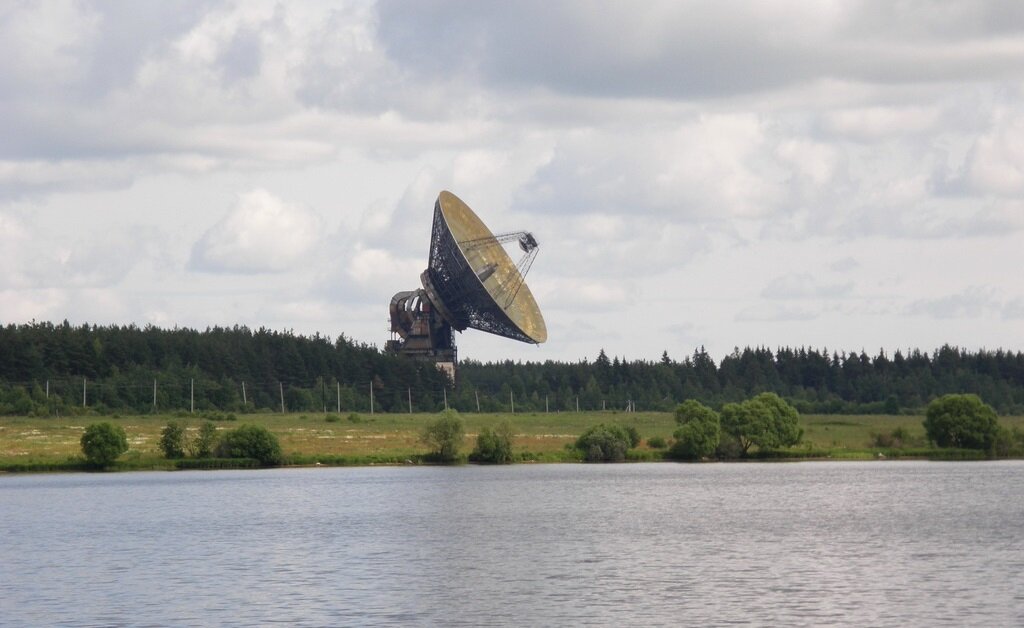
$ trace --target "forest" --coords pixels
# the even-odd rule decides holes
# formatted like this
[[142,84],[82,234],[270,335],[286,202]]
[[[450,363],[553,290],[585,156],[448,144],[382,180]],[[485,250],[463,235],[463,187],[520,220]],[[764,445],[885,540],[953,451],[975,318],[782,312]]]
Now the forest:
[[71,325],[37,322],[0,326],[0,414],[19,415],[172,411],[323,411],[436,412],[448,405],[462,411],[515,412],[670,410],[687,398],[715,407],[770,391],[788,400],[802,413],[851,414],[920,414],[929,401],[946,393],[975,393],[1002,414],[1024,414],[1024,353],[999,349],[973,351],[946,345],[929,352],[913,349],[892,352],[838,351],[813,348],[739,348],[717,361],[701,347],[676,360],[666,350],[658,361],[628,359],[599,352],[593,361],[497,362],[461,361],[454,384],[432,365],[393,355],[341,335],[336,339],[240,326],[197,329],[124,326]]

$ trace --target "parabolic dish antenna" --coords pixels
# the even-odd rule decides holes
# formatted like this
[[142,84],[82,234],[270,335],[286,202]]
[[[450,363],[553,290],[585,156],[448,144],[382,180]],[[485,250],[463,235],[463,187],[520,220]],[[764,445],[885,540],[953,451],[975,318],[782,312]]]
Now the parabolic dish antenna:
[[[390,308],[392,339],[386,344],[388,351],[434,361],[454,377],[456,354],[452,330],[476,329],[523,342],[538,344],[547,341],[547,332],[543,317],[525,278],[538,252],[538,243],[529,232],[514,232],[494,235],[471,209],[451,192],[441,191],[435,204],[428,267],[421,275],[422,289],[397,293],[392,299]],[[524,254],[518,262],[513,261],[503,245],[516,242]]]

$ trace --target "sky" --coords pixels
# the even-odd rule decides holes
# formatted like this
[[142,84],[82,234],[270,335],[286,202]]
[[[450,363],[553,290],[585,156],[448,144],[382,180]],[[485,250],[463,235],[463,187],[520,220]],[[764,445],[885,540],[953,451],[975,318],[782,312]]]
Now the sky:
[[738,346],[811,347],[833,351],[932,350],[946,343],[970,349],[1024,350],[1024,2],[839,1],[456,2],[7,1],[0,4],[0,325],[34,321],[198,327],[242,325],[347,338],[381,347],[388,338],[388,304],[393,293],[417,288],[426,264],[434,200],[446,188],[465,200],[494,232],[532,231],[541,246],[527,280],[545,316],[549,341],[536,347],[469,329],[457,337],[461,359],[593,361],[599,350],[629,360],[682,359],[702,345],[718,360]]

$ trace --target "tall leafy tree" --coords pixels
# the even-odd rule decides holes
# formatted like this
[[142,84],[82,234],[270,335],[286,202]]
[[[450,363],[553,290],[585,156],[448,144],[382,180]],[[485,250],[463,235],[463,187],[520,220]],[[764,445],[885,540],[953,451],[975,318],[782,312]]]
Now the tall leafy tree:
[[736,440],[743,454],[747,454],[752,446],[765,450],[791,446],[799,442],[802,436],[802,431],[798,426],[799,416],[794,407],[773,393],[762,393],[744,402],[724,404],[721,413],[721,429]]
[[929,440],[941,447],[957,447],[989,450],[994,446],[999,432],[997,416],[993,408],[984,403],[976,394],[948,394],[932,401],[928,406],[923,424]]
[[675,412],[675,419],[680,426],[674,433],[675,442],[670,450],[670,455],[675,458],[686,460],[694,460],[712,455],[718,447],[720,439],[720,417],[715,411],[695,400],[690,399],[679,405]]

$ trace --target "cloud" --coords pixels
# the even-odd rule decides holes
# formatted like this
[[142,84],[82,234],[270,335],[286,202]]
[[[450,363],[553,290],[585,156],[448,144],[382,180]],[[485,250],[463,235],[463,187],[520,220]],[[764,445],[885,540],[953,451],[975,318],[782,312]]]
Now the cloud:
[[776,304],[749,306],[736,313],[734,320],[738,322],[772,322],[795,321],[806,321],[818,318],[818,314],[810,309],[802,307],[795,307]]
[[769,282],[761,292],[762,297],[770,299],[833,299],[850,295],[853,289],[853,282],[835,283],[817,278],[808,273],[794,273],[777,277]]
[[533,283],[528,275],[527,280],[540,305],[546,310],[560,309],[569,312],[596,312],[622,310],[636,302],[640,293],[635,281],[625,278],[602,278],[590,280],[582,280],[578,278],[564,278],[544,279]]
[[848,272],[856,269],[860,267],[860,263],[853,257],[844,257],[829,264],[829,269],[836,272]]
[[[901,3],[898,9],[880,7],[875,3],[783,2],[755,4],[738,13],[733,5],[709,0],[649,3],[642,12],[625,5],[594,6],[587,2],[490,4],[419,3],[414,6],[388,0],[378,4],[380,38],[392,59],[408,71],[433,76],[463,75],[505,91],[541,88],[558,92],[607,97],[706,98],[752,94],[828,80],[893,84],[1022,77],[1024,48],[1012,37],[1024,21],[1019,10],[967,2],[939,12],[928,2]],[[991,38],[993,31],[1005,34],[1006,38]]]
[[65,291],[57,289],[29,290],[0,288],[0,318],[6,322],[26,322],[32,320],[49,321],[61,320],[60,314],[67,299]]
[[166,238],[159,230],[148,226],[134,225],[97,231],[91,230],[81,233],[75,238],[54,238],[47,235],[44,228],[17,214],[0,211],[0,280],[0,287],[31,290],[56,289],[106,288],[118,285],[139,265],[165,258],[167,250]]
[[933,132],[941,120],[941,110],[934,105],[926,106],[886,106],[877,105],[855,108],[846,108],[828,112],[823,117],[822,122],[824,128],[833,133],[860,141],[874,142],[904,135]]
[[236,205],[194,243],[188,265],[190,269],[203,272],[254,273],[270,273],[286,271],[305,259],[322,237],[322,218],[311,210],[286,202],[261,188],[239,195]]
[[[704,330],[693,323],[686,322],[684,323],[673,323],[663,328],[663,331],[672,338],[672,346],[682,348],[697,347],[702,341]],[[675,355],[669,354],[671,358],[677,360],[685,359],[686,355]]]
[[[578,1],[505,3],[306,3],[139,0],[129,6],[56,0],[0,8],[0,281],[4,311],[21,314],[85,312],[170,325],[243,322],[362,333],[379,340],[387,301],[394,292],[415,287],[426,260],[434,198],[444,188],[459,194],[495,232],[530,230],[542,247],[528,281],[548,317],[551,343],[522,355],[575,358],[614,335],[631,351],[660,350],[666,335],[688,345],[760,342],[763,327],[785,341],[875,345],[883,335],[925,345],[983,337],[1020,343],[1021,297],[1011,270],[1023,263],[1014,242],[1024,228],[1024,89],[1024,8],[1014,3],[774,1],[744,8],[709,0],[653,1],[643,9]],[[506,342],[476,343],[468,333],[464,340],[491,356],[516,355]],[[234,205],[222,200],[224,189],[246,191]],[[968,294],[955,286],[983,286]]]
[[[427,255],[415,256],[402,252],[394,252],[383,248],[369,247],[361,243],[351,244],[335,249],[314,281],[311,290],[311,297],[324,299],[332,303],[350,306],[375,305],[386,311],[387,303],[396,292],[420,288],[420,275],[427,267]],[[424,247],[429,240],[429,233],[423,236]]]
[[541,167],[519,193],[519,206],[537,212],[555,209],[561,213],[628,213],[632,215],[656,213],[679,220],[719,220],[731,218],[763,216],[778,204],[782,190],[779,183],[783,173],[766,153],[768,140],[762,123],[755,115],[705,115],[670,125],[655,123],[631,129],[582,130],[561,135],[550,161]]
[[993,113],[993,119],[990,129],[976,139],[965,164],[966,177],[970,185],[981,193],[1019,198],[1024,192],[1024,115],[1012,108],[1000,106]]
[[1003,303],[1002,312],[1002,318],[1005,320],[1024,320],[1024,298],[1017,298]]
[[997,313],[1005,313],[1013,317],[1019,304],[1015,302],[1006,303],[998,298],[995,292],[991,287],[983,286],[971,286],[960,292],[939,297],[915,300],[907,307],[906,312],[911,315],[922,316],[937,319],[977,319]]
[[0,202],[8,200],[38,195],[44,195],[64,191],[88,191],[127,188],[131,183],[134,175],[130,170],[130,166],[123,161],[93,160],[60,160],[56,161],[34,160],[1,160],[0,165]]

